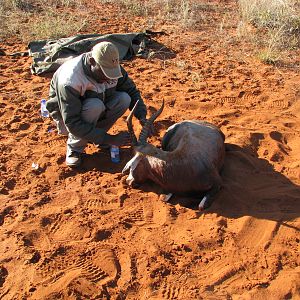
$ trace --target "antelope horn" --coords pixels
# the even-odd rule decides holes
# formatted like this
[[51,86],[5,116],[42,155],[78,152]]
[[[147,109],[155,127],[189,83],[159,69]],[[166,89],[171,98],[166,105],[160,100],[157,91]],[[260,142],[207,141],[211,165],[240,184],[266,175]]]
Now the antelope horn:
[[131,138],[131,142],[133,146],[137,145],[137,139],[133,129],[132,120],[132,118],[133,116],[139,101],[139,99],[135,104],[133,108],[128,116],[126,120],[129,133]]
[[147,139],[149,135],[149,130],[151,126],[157,117],[162,113],[164,106],[164,99],[162,103],[162,104],[159,110],[150,117],[145,124],[142,129],[139,138],[138,143],[145,144],[147,143]]

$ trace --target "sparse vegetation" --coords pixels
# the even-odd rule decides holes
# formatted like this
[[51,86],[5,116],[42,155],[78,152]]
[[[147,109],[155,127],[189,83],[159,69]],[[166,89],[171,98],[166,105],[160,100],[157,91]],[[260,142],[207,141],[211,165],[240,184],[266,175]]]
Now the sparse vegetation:
[[69,0],[52,0],[48,1],[42,0],[37,1],[23,0],[3,0],[0,9],[0,38],[15,36],[20,38],[25,42],[35,39],[47,39],[65,37],[73,34],[77,34],[85,25],[85,21],[82,17],[64,12],[59,8],[73,8],[81,5],[81,1]]
[[300,40],[299,36],[300,30],[300,13],[299,4],[297,1],[289,0],[255,0],[251,1],[245,0],[239,0],[239,4],[242,20],[238,29],[241,36],[250,36],[258,47],[258,57],[263,61],[267,63],[275,63],[283,57],[285,52],[299,48],[300,44]]
[[263,62],[267,64],[276,64],[276,62],[278,62],[280,58],[280,53],[271,48],[266,48],[268,49],[261,50],[257,55],[258,58]]
[[[300,2],[295,0],[239,0],[240,22],[237,27],[237,34],[241,40],[248,39],[256,49],[256,56],[264,62],[273,64],[283,59],[289,52],[300,48]],[[0,38],[11,36],[17,36],[26,42],[37,39],[52,39],[78,34],[84,27],[91,16],[78,15],[78,11],[82,12],[84,1],[68,0],[2,0],[0,10]],[[98,0],[99,2],[119,7],[120,11],[128,17],[133,16],[145,17],[147,29],[151,28],[166,22],[171,22],[177,24],[183,29],[191,29],[196,30],[206,25],[211,27],[214,19],[213,14],[222,7],[223,18],[219,25],[214,23],[216,35],[223,34],[217,38],[221,42],[228,40],[232,41],[232,35],[228,34],[227,29],[233,26],[232,12],[227,11],[226,6],[220,7],[207,1],[177,0]]]
[[[83,6],[84,1],[68,0],[36,0],[2,0],[0,11],[0,38],[11,36],[17,36],[26,42],[33,39],[56,38],[62,37],[78,33],[85,24],[81,17],[70,9],[71,15],[65,12],[69,9]],[[111,4],[120,7],[121,11],[128,16],[132,15],[146,17],[148,23],[153,25],[156,21],[163,22],[175,22],[183,28],[197,28],[197,24],[202,26],[207,18],[207,13],[215,11],[215,5],[207,3],[206,1],[198,2],[191,0],[150,0],[146,1],[142,0],[97,0],[105,4]]]
[[73,34],[77,34],[84,25],[85,22],[79,21],[76,17],[72,15],[60,14],[54,14],[49,12],[44,15],[37,18],[35,20],[31,25],[31,33],[30,31],[32,37],[37,39],[44,38],[44,39],[51,38],[57,38],[69,36]]
[[300,23],[299,24],[300,18],[297,12],[297,6],[295,1],[291,0],[255,0],[251,1],[243,0],[239,0],[239,4],[243,20],[248,21],[256,26],[260,27],[275,28],[285,27],[288,31],[298,30]]
[[194,26],[197,22],[205,18],[203,12],[208,11],[214,10],[214,5],[207,3],[198,2],[190,0],[150,0],[146,1],[140,0],[98,0],[103,3],[108,3],[120,6],[127,14],[131,15],[148,17],[149,18],[153,18],[157,20],[171,21],[176,22],[186,28],[190,28]]

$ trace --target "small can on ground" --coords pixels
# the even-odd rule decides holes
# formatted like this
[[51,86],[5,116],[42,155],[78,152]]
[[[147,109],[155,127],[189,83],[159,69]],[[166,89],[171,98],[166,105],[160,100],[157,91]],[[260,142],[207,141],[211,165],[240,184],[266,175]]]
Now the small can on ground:
[[111,161],[114,163],[119,163],[120,161],[120,151],[118,146],[112,145],[110,149]]
[[46,99],[42,99],[41,102],[41,109],[40,107],[41,112],[41,116],[47,118],[45,117],[49,117],[49,112],[46,107],[46,101],[47,101]]

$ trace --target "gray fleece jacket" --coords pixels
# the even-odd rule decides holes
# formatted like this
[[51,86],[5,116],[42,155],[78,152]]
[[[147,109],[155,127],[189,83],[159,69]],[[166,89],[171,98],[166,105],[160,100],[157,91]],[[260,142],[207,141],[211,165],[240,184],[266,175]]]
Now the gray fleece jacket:
[[121,67],[123,77],[117,80],[113,80],[109,83],[97,83],[93,78],[88,64],[88,60],[90,53],[86,53],[74,58],[66,61],[54,74],[50,84],[49,99],[46,106],[51,116],[55,119],[61,116],[69,132],[78,137],[83,138],[95,144],[102,144],[107,133],[102,129],[96,127],[92,124],[84,121],[81,117],[82,101],[87,98],[92,98],[96,97],[100,99],[105,103],[106,98],[112,96],[115,91],[123,91],[129,94],[131,98],[130,111],[134,107],[135,103],[140,100],[135,113],[135,117],[139,119],[146,118],[147,110],[140,94],[134,83],[129,77],[126,71]]

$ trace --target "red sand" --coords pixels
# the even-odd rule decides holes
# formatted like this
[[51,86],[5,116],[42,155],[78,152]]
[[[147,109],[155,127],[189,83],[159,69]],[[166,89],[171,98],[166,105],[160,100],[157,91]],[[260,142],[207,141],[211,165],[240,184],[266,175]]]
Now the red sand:
[[[223,173],[224,187],[211,207],[203,213],[198,212],[188,199],[177,197],[168,204],[159,201],[160,189],[150,182],[137,189],[127,187],[121,174],[122,169],[132,154],[129,148],[121,149],[122,162],[114,165],[110,160],[109,153],[90,146],[80,170],[72,170],[65,166],[65,138],[48,131],[53,125],[50,119],[42,119],[39,114],[40,99],[47,97],[50,79],[31,75],[30,70],[31,58],[1,56],[0,95],[1,119],[0,140],[1,153],[0,206],[0,299],[300,299],[299,235],[300,221],[300,120],[300,79],[299,70],[264,65],[253,58],[239,55],[242,46],[215,38],[213,29],[204,28],[196,32],[185,31],[178,26],[165,23],[159,29],[169,33],[154,39],[176,52],[176,58],[163,60],[163,54],[148,60],[138,58],[123,64],[138,86],[150,111],[159,107],[162,99],[166,101],[165,110],[156,122],[157,136],[150,141],[158,146],[166,128],[175,122],[187,119],[207,120],[219,126],[226,136],[226,143],[230,144]],[[147,22],[141,18],[125,21],[114,16],[102,30],[101,21],[90,28],[91,32],[127,32],[142,30]],[[0,45],[7,53],[26,50],[26,45],[12,39],[9,45]],[[119,120],[112,132],[126,129],[125,117]],[[32,162],[39,165],[38,170],[32,170]],[[107,8],[106,13],[115,11]]]

